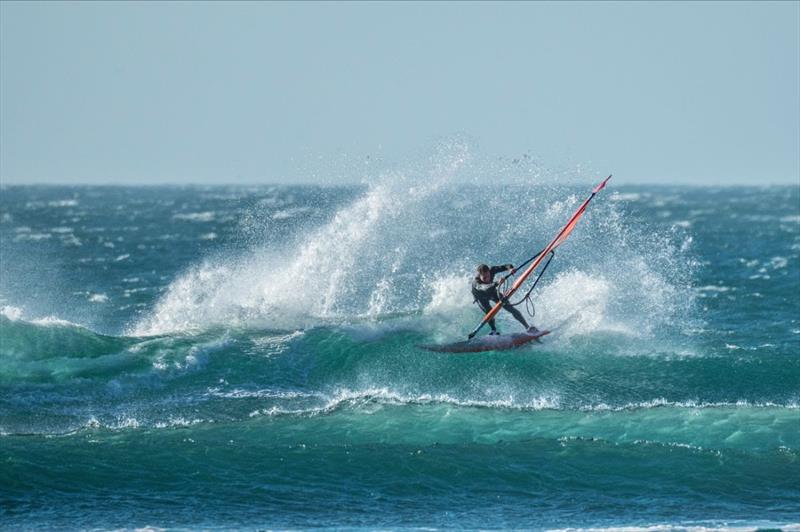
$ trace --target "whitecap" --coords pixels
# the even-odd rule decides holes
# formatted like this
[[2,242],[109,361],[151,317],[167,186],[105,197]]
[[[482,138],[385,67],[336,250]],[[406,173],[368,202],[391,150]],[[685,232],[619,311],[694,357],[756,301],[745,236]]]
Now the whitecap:
[[37,325],[45,326],[66,327],[81,327],[77,324],[54,316],[47,316],[47,317],[30,320],[30,323]]
[[724,292],[727,292],[731,290],[735,290],[736,289],[727,286],[719,285],[709,285],[697,288],[698,291]]
[[491,399],[477,399],[459,398],[446,394],[405,394],[383,387],[358,390],[353,390],[346,388],[337,389],[332,394],[320,396],[326,402],[321,406],[302,408],[284,408],[276,406],[251,412],[248,416],[313,415],[325,414],[338,410],[343,407],[354,407],[360,409],[366,408],[372,410],[377,407],[399,405],[435,405],[440,404],[468,408],[501,408],[524,411],[556,410],[561,408],[559,396],[545,395],[522,401],[517,401],[513,395]]
[[639,201],[641,198],[641,194],[637,193],[624,193],[614,192],[610,197],[610,201]]
[[61,241],[66,246],[71,246],[78,247],[82,246],[82,241],[77,237],[71,233],[66,235],[62,236]]
[[12,321],[17,321],[22,319],[23,313],[22,309],[9,305],[0,307],[0,313],[8,319]]
[[788,263],[788,259],[780,256],[776,256],[771,258],[769,265],[774,269],[780,269],[786,267]]
[[78,199],[63,199],[59,200],[50,201],[46,204],[51,207],[73,207],[78,205]]
[[205,212],[185,213],[181,213],[173,215],[173,219],[190,221],[197,222],[209,222],[214,220],[216,216],[216,213],[212,211],[203,211]]
[[14,241],[38,241],[50,239],[52,235],[48,233],[19,233],[14,239]]

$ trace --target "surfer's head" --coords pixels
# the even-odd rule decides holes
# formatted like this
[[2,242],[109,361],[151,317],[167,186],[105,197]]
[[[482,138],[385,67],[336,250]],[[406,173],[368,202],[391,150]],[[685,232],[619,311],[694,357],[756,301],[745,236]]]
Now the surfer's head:
[[491,279],[491,272],[489,266],[485,264],[480,264],[477,268],[478,277],[485,282],[489,282]]

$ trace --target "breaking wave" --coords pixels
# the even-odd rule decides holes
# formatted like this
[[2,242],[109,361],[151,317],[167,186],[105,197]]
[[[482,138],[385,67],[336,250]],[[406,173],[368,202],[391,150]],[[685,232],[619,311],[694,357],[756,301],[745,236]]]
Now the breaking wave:
[[[296,237],[279,245],[253,245],[248,251],[230,256],[210,256],[175,279],[152,311],[131,326],[129,332],[138,336],[203,330],[212,327],[266,327],[293,330],[317,326],[414,317],[416,326],[440,334],[466,329],[481,316],[472,304],[467,284],[476,263],[519,261],[544,246],[593,186],[587,179],[583,186],[561,186],[540,175],[507,176],[504,187],[488,187],[472,176],[494,171],[473,160],[465,146],[454,146],[424,166],[388,173],[371,182],[352,202],[332,214],[326,222],[302,229]],[[600,195],[566,245],[562,246],[537,298],[537,321],[551,328],[562,324],[561,336],[585,335],[601,330],[640,336],[651,336],[660,329],[681,330],[691,322],[695,294],[689,288],[692,259],[673,233],[651,233],[629,222],[621,206]],[[302,225],[302,216],[293,216]]]

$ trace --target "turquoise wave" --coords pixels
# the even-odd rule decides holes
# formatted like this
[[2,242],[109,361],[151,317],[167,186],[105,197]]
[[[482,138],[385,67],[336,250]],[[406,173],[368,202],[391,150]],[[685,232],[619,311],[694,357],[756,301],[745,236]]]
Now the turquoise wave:
[[300,331],[212,330],[202,334],[138,338],[103,336],[70,324],[37,324],[0,318],[4,341],[1,354],[7,362],[0,373],[5,387],[12,392],[0,400],[7,414],[0,418],[2,434],[65,434],[89,430],[136,431],[237,423],[263,432],[261,437],[278,445],[334,441],[347,444],[398,443],[413,445],[484,443],[533,439],[587,438],[622,444],[653,443],[716,450],[732,449],[752,451],[800,449],[798,390],[800,363],[791,355],[736,357],[698,354],[654,353],[650,347],[641,355],[612,335],[522,348],[514,351],[465,356],[434,354],[416,347],[426,336],[412,330],[368,330],[368,341],[362,329],[329,327]]

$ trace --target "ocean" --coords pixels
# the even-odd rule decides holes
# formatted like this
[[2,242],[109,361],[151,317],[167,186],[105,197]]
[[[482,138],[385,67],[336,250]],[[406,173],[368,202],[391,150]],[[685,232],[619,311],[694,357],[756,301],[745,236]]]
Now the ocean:
[[[532,171],[503,184],[461,178],[459,161],[446,160],[405,171],[391,170],[359,186],[3,186],[0,198],[0,529],[65,529],[486,528],[800,529],[800,186],[726,187],[617,185],[613,178],[594,200],[533,293],[533,324],[554,331],[540,343],[500,352],[455,355],[427,352],[419,344],[462,340],[482,317],[468,290],[477,263],[518,263],[545,246],[602,176],[552,179]],[[517,332],[521,326],[501,312],[500,331]]]

